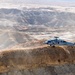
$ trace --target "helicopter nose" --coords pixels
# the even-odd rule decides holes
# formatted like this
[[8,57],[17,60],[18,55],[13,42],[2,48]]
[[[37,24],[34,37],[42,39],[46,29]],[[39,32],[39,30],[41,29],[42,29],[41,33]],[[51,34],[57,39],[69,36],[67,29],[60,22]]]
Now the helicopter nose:
[[44,44],[48,44],[48,41],[45,41]]
[[74,44],[75,46],[75,43]]

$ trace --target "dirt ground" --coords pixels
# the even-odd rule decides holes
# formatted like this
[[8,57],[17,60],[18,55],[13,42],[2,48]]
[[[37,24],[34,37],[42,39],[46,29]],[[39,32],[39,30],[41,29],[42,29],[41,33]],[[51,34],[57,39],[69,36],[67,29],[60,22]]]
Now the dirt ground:
[[52,66],[53,64],[53,66],[56,65],[60,65],[72,63],[75,63],[75,56],[74,58],[75,54],[75,47],[71,48],[73,47],[65,47],[67,46],[62,47],[58,47],[58,46],[54,48],[55,47],[49,47],[51,46],[43,45],[45,46],[41,46],[30,48],[32,47],[28,48],[21,48],[17,49],[5,50],[0,51],[0,73],[9,72],[7,71],[16,70],[31,69],[42,67]]

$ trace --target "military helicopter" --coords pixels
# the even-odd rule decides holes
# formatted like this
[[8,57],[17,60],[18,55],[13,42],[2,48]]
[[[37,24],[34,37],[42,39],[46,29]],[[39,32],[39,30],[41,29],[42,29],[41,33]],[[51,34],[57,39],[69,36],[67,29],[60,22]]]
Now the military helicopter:
[[53,40],[49,40],[45,41],[45,44],[47,44],[53,47],[55,47],[56,45],[65,46],[63,45],[68,46],[72,46],[72,48],[75,44],[75,43],[68,42],[61,39],[58,38],[60,37],[54,37],[54,39]]

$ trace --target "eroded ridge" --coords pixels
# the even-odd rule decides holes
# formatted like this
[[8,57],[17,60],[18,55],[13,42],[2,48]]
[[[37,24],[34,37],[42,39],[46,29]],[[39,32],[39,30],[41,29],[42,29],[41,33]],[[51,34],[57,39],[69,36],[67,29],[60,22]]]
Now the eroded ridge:
[[65,47],[65,49],[68,49],[66,50],[65,51],[63,47],[56,47],[54,48],[49,46],[45,46],[41,47],[40,46],[37,48],[28,48],[24,49],[26,48],[21,49],[17,49],[5,50],[0,51],[0,73],[9,72],[7,71],[15,70],[30,69],[49,66],[55,65],[59,65],[71,63],[75,63],[75,47],[71,48],[73,47]]

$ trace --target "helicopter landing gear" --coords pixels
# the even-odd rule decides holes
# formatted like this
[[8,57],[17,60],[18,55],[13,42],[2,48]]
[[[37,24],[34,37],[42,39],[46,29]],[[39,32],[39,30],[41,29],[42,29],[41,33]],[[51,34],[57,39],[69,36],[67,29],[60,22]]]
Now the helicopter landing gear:
[[55,45],[50,45],[51,47],[55,48]]

